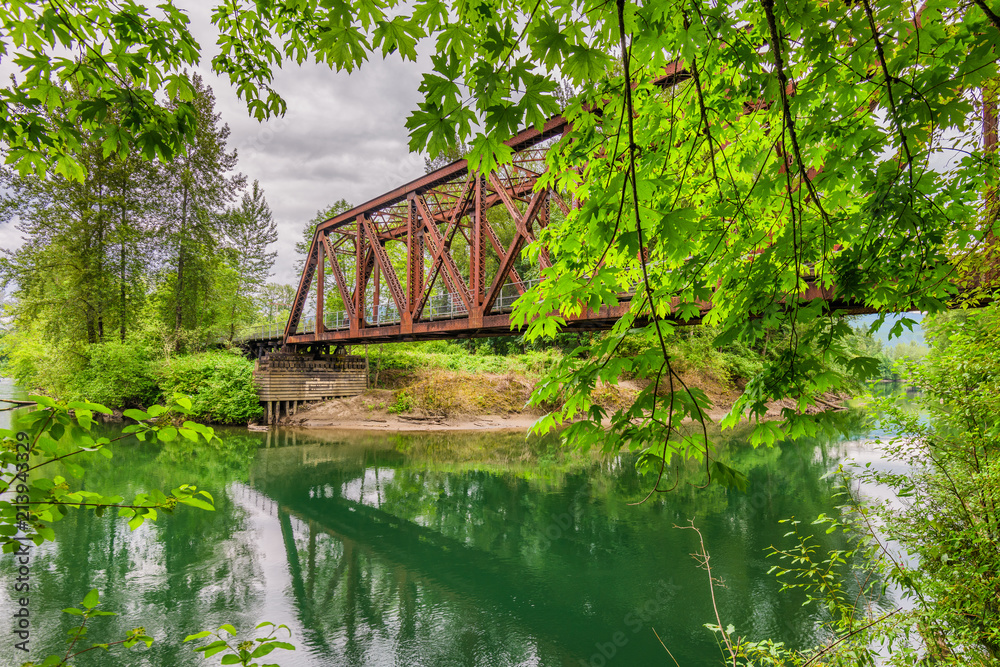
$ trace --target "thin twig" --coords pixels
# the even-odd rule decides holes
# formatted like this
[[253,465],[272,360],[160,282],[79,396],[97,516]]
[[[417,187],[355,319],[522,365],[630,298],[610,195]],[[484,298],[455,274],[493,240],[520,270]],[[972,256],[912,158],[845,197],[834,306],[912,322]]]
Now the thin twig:
[[654,634],[663,648],[674,662],[677,667],[679,667],[679,664],[675,658],[659,636],[655,629],[656,628],[650,628],[653,630]]

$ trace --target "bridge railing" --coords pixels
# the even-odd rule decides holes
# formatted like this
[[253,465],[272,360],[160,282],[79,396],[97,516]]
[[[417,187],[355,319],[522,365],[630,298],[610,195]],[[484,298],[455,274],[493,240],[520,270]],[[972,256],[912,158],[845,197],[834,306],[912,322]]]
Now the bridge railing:
[[284,324],[273,323],[256,326],[241,337],[245,340],[268,340],[278,338],[282,336],[284,332]]
[[[454,293],[441,293],[429,298],[423,313],[424,318],[431,321],[463,318],[468,317],[468,310],[460,297]],[[498,314],[511,312],[514,303],[520,296],[522,292],[532,288],[538,284],[538,278],[517,283],[508,283],[503,286],[493,304],[492,312]],[[380,305],[371,315],[368,323],[373,326],[398,324],[401,320],[400,312],[394,303]],[[279,324],[269,324],[256,327],[247,333],[245,340],[266,340],[280,338],[284,332],[284,326]],[[327,330],[344,330],[350,328],[350,322],[346,311],[341,310],[326,314],[324,323]],[[296,333],[307,333],[315,330],[315,316],[300,318]]]

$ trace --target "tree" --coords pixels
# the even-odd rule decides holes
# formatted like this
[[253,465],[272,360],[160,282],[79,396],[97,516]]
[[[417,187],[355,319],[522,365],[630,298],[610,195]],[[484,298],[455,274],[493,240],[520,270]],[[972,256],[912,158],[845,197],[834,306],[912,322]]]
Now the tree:
[[287,316],[290,312],[296,291],[295,286],[286,284],[267,283],[259,295],[258,310],[259,316],[265,322],[271,324],[282,323],[287,320]]
[[295,264],[295,270],[301,274],[315,235],[317,225],[355,207],[345,199],[341,198],[324,209],[319,209],[314,217],[304,225],[301,240],[296,242],[295,247],[298,257]]
[[184,329],[194,329],[211,324],[212,320],[201,316],[202,306],[211,306],[208,297],[212,286],[211,265],[215,250],[225,236],[226,208],[246,180],[242,174],[231,174],[237,163],[236,151],[227,152],[226,142],[230,132],[227,124],[219,125],[220,115],[214,111],[214,95],[210,87],[204,86],[199,76],[194,76],[193,81],[195,96],[192,103],[197,121],[194,137],[182,153],[163,166],[164,182],[164,195],[158,236],[172,274],[169,289],[174,335],[178,335]]
[[[903,364],[903,379],[922,390],[913,404],[899,405],[895,396],[877,400],[873,413],[880,428],[890,435],[880,446],[884,466],[853,466],[837,472],[844,477],[848,504],[840,508],[840,518],[822,515],[812,524],[826,527],[827,534],[842,530],[849,539],[847,551],[827,551],[800,520],[789,521],[794,545],[768,548],[781,562],[773,567],[786,588],[805,591],[808,604],[823,605],[827,636],[821,646],[801,653],[770,641],[750,642],[739,638],[727,652],[734,665],[878,664],[887,658],[893,665],[995,665],[1000,657],[1000,604],[996,593],[1000,560],[996,546],[1000,517],[996,506],[1000,479],[999,398],[995,388],[1000,378],[997,349],[1000,344],[1000,310],[993,304],[968,318],[928,318],[929,327],[938,334],[922,363]],[[878,498],[862,498],[859,488],[879,489]],[[894,594],[886,599],[885,587],[891,584]],[[715,632],[735,638],[734,634],[715,627]]]
[[239,207],[232,208],[226,214],[223,226],[226,238],[226,259],[236,275],[236,286],[229,319],[229,340],[234,338],[238,321],[249,323],[254,319],[255,299],[264,288],[277,255],[277,251],[268,251],[269,246],[277,241],[277,228],[259,183],[255,179],[250,192],[244,194]]
[[[16,252],[8,252],[4,267],[4,279],[17,287],[21,325],[25,318],[47,321],[51,339],[59,341],[102,342],[116,328],[120,339],[125,340],[129,318],[145,295],[140,273],[149,251],[147,244],[152,213],[157,197],[156,171],[152,164],[139,158],[135,151],[107,154],[94,135],[85,133],[72,159],[88,168],[82,181],[3,172],[2,178],[9,195],[6,201],[6,218],[17,216],[26,244]],[[80,94],[62,91],[68,99]],[[106,122],[110,127],[117,120],[110,116]]]
[[[563,111],[573,129],[548,155],[549,171],[539,184],[581,204],[562,221],[549,225],[531,254],[545,244],[555,264],[514,314],[528,337],[551,336],[580,309],[618,303],[620,293],[636,288],[629,315],[585,356],[568,358],[536,395],[538,402],[560,395],[564,406],[541,423],[543,430],[576,419],[565,433],[577,443],[645,447],[647,462],[662,473],[676,452],[702,450],[708,477],[728,479],[726,470],[713,467],[706,437],[681,436],[675,427],[685,417],[704,420],[704,397],[686,389],[662,340],[671,327],[702,317],[701,305],[712,302],[705,320],[719,329],[718,344],[736,340],[755,346],[777,327],[789,328],[789,345],[752,380],[727,422],[763,415],[769,398],[797,397],[799,410],[786,410],[784,424],[759,424],[756,442],[807,433],[814,423],[799,417],[815,394],[843,387],[875,370],[875,359],[855,358],[844,343],[851,331],[838,308],[809,290],[836,286],[836,299],[883,311],[941,310],[956,294],[955,267],[973,265],[990,239],[996,211],[982,204],[997,176],[995,144],[979,139],[983,117],[990,141],[995,135],[998,14],[986,1],[935,0],[918,8],[898,0],[843,2],[670,3],[654,0],[643,4],[489,0],[469,4],[419,0],[411,5],[376,5],[358,0],[338,4],[268,0],[220,4],[213,15],[221,46],[212,66],[231,80],[254,114],[281,113],[284,104],[271,85],[274,65],[313,58],[350,73],[376,51],[415,60],[418,39],[433,40],[432,68],[420,84],[424,98],[407,121],[412,148],[436,155],[467,140],[471,167],[484,172],[511,158],[503,140],[525,125],[538,126],[559,109],[557,90],[563,80],[577,89],[577,98]],[[87,47],[100,41],[99,27],[73,33],[85,8],[109,20],[114,12],[101,1],[82,1],[43,16],[41,3],[28,3],[28,15],[2,15],[11,36],[44,20],[58,25],[31,43],[6,38],[37,60],[59,41]],[[613,381],[624,371],[650,380],[650,387],[628,408],[607,416],[587,398],[598,381]],[[190,36],[154,23],[180,40],[162,65],[154,59],[137,62],[143,85],[155,90],[194,46]],[[637,359],[614,358],[615,343],[634,327],[658,346]],[[79,70],[102,92],[115,86],[113,70],[88,59]],[[22,164],[60,151],[21,141],[9,157]],[[28,91],[46,91],[27,57]],[[612,419],[614,437],[604,437],[601,421]],[[150,21],[126,4],[133,21]],[[139,38],[123,49],[143,49]],[[43,131],[66,134],[51,123]]]

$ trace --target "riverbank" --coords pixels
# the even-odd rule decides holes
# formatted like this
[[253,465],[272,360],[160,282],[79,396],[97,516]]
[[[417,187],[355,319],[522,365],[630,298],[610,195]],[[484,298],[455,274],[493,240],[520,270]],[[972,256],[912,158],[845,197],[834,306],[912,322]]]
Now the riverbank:
[[[294,428],[317,429],[333,428],[390,431],[419,431],[526,430],[548,411],[546,406],[529,406],[528,402],[534,385],[532,379],[516,374],[475,374],[431,369],[411,374],[408,378],[396,380],[397,389],[371,389],[358,396],[334,399],[300,407],[295,414],[281,419],[280,424]],[[727,386],[708,373],[688,372],[683,379],[688,386],[702,390],[712,403],[707,415],[715,422],[729,413],[740,394],[737,388]],[[600,386],[594,393],[594,402],[610,412],[630,404],[643,387],[643,383],[632,380],[623,380],[617,384]],[[783,408],[794,407],[790,400],[769,405],[768,418],[778,418]],[[817,410],[841,408],[841,397],[824,397]]]
[[[523,432],[548,411],[547,406],[529,406],[528,402],[534,386],[534,378],[514,373],[499,374],[458,372],[439,369],[426,370],[382,378],[395,388],[370,389],[359,396],[329,400],[300,407],[294,415],[280,419],[281,426],[306,429],[328,429],[373,430],[393,432],[434,431],[512,430]],[[682,375],[688,387],[702,390],[712,403],[708,413],[710,420],[718,422],[727,414],[741,394],[739,388],[724,383],[708,372],[688,371]],[[594,402],[610,412],[630,404],[645,385],[641,381],[623,380],[617,384],[600,386],[594,393]],[[843,408],[844,396],[824,396],[812,411]],[[779,418],[783,408],[794,408],[794,401],[787,400],[770,404],[767,415],[769,419]]]

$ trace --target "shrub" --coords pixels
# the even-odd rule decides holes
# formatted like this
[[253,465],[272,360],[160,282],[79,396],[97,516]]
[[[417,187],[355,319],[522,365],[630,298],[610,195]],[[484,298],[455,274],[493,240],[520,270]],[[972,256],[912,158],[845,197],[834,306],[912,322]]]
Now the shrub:
[[30,392],[38,391],[50,395],[63,395],[76,376],[85,368],[86,356],[81,354],[77,348],[64,345],[60,346],[44,342],[39,332],[30,328],[24,331],[16,330],[4,336],[3,347],[6,354],[5,374],[15,379],[19,385]]
[[403,390],[396,393],[394,403],[387,410],[388,413],[393,414],[399,414],[411,411],[412,409],[412,399],[408,392]]
[[423,345],[417,348],[400,345],[390,345],[371,354],[370,361],[373,368],[384,370],[411,371],[415,370],[440,369],[478,374],[486,373],[495,374],[518,373],[537,376],[545,372],[562,355],[556,350],[536,351],[507,356],[488,354],[470,354],[458,345],[440,342]]
[[75,398],[84,399],[106,405],[125,408],[130,407],[141,407],[155,402],[159,394],[151,359],[152,355],[146,347],[134,341],[123,342],[115,340],[91,345],[88,349],[89,361],[85,369],[73,380],[68,393]]
[[218,423],[245,423],[261,415],[262,411],[252,377],[253,363],[235,352],[212,351],[203,353],[179,357],[163,361],[158,368],[160,390],[165,396],[177,392],[191,396],[195,416]]

